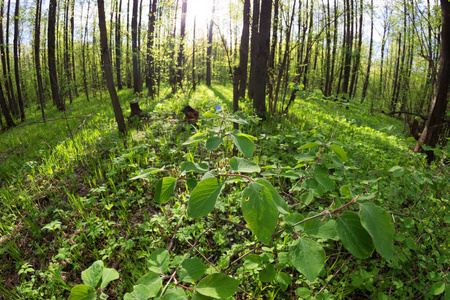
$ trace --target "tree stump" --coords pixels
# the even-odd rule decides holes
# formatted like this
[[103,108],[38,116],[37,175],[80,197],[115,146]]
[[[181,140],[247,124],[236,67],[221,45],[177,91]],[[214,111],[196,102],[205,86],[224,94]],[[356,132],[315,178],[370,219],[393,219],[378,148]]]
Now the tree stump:
[[139,102],[137,101],[131,101],[130,104],[130,109],[131,111],[129,117],[128,115],[128,119],[130,119],[136,116],[139,118],[143,117],[144,113],[143,115],[142,111],[139,106]]
[[182,111],[185,115],[184,121],[189,123],[193,125],[197,123],[199,116],[199,111],[195,109],[194,110],[191,106],[187,105]]

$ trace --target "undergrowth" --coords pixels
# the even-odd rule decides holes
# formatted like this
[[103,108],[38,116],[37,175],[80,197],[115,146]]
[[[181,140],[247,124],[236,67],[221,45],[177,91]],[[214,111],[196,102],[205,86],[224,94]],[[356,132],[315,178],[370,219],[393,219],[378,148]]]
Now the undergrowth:
[[[319,93],[303,93],[292,107],[289,115],[278,116],[263,122],[252,117],[248,100],[240,104],[244,107],[239,117],[231,115],[231,86],[218,86],[210,89],[200,85],[194,94],[163,95],[158,102],[134,97],[130,90],[120,92],[119,96],[126,116],[129,101],[137,99],[148,118],[141,120],[130,120],[126,138],[118,136],[110,103],[105,99],[97,99],[88,103],[82,98],[76,99],[65,114],[49,109],[46,123],[38,123],[39,115],[31,116],[27,123],[0,135],[0,212],[0,252],[2,261],[0,269],[0,299],[66,299],[77,290],[96,296],[108,295],[111,300],[137,296],[137,289],[145,287],[146,294],[165,299],[251,298],[258,299],[344,299],[431,299],[437,297],[450,297],[449,267],[450,255],[449,171],[447,149],[435,149],[437,160],[428,166],[423,155],[410,152],[414,142],[401,133],[402,124],[395,119],[370,113],[368,109],[352,103],[343,103],[327,100]],[[353,249],[339,224],[348,224],[360,218],[363,225],[356,226],[367,241]],[[252,190],[267,196],[261,210],[274,207],[252,219],[244,203],[252,200]],[[391,246],[381,245],[365,211],[380,215],[381,240],[392,227]],[[196,127],[183,122],[182,108],[188,104],[199,110],[201,117]],[[202,188],[217,191],[215,197],[199,196]],[[217,295],[209,291],[220,283],[227,283]],[[240,132],[233,131],[230,120],[240,121]],[[306,255],[308,266],[304,266],[298,255]]]

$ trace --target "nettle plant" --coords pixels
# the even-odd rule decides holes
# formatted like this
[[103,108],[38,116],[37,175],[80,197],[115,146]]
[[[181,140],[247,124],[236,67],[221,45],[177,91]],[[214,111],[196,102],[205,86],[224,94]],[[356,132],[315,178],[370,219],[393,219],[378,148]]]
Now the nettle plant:
[[[294,210],[300,203],[288,204],[273,185],[261,175],[261,167],[251,160],[255,150],[255,137],[236,130],[229,130],[231,123],[248,124],[247,120],[237,116],[228,116],[218,105],[216,113],[206,112],[203,117],[219,120],[220,126],[210,129],[200,130],[189,138],[183,145],[196,145],[209,151],[209,163],[188,161],[182,163],[179,171],[160,168],[150,168],[142,171],[129,180],[146,179],[157,173],[170,173],[157,182],[153,201],[162,204],[167,203],[172,197],[178,184],[182,182],[192,189],[191,194],[176,198],[187,199],[185,210],[188,217],[196,219],[203,218],[213,212],[225,190],[242,189],[241,210],[246,229],[251,230],[255,240],[251,247],[242,245],[242,255],[232,263],[243,262],[245,274],[225,275],[225,268],[221,270],[214,265],[210,269],[198,258],[189,258],[202,236],[214,226],[214,222],[190,244],[189,249],[175,267],[169,268],[170,256],[168,249],[156,249],[147,260],[148,272],[138,280],[132,292],[125,295],[124,299],[167,299],[171,297],[186,298],[188,293],[198,300],[205,296],[217,299],[231,298],[239,290],[246,292],[238,286],[249,276],[260,282],[271,282],[284,292],[298,274],[290,274],[293,267],[311,283],[320,276],[327,260],[323,241],[330,240],[339,241],[357,259],[369,258],[375,250],[388,261],[394,261],[394,226],[390,214],[376,204],[369,202],[370,198],[352,194],[349,185],[342,185],[339,190],[342,199],[347,199],[347,203],[336,202],[340,206],[335,209],[325,209],[320,212],[311,212],[306,218]],[[348,156],[341,147],[331,142],[311,141],[300,147],[310,152],[301,155],[301,161],[313,161],[309,168],[286,168],[280,171],[287,173],[286,177],[299,179],[293,188],[300,184],[302,189],[308,190],[301,196],[302,204],[336,190],[336,180],[324,166],[325,157],[331,157],[335,163],[329,168],[344,164]],[[222,162],[213,162],[214,153],[222,147],[229,150],[232,143],[243,157],[227,158],[224,150]],[[70,299],[96,299],[79,297],[82,288],[76,286],[78,294],[72,294]],[[298,288],[297,293],[310,296],[310,292]],[[274,254],[273,245],[284,250]],[[98,277],[91,287],[101,282],[105,281]],[[83,288],[94,297],[93,289]]]

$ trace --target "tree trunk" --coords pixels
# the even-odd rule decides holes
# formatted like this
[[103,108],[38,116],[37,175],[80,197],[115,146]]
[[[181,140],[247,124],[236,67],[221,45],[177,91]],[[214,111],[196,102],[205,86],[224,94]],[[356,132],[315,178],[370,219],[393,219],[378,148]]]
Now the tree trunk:
[[3,22],[4,8],[4,1],[1,1],[0,4],[0,53],[4,79],[5,77],[5,84],[6,92],[9,106],[10,114],[14,109],[15,102],[14,100],[14,96],[10,87],[9,73],[7,69],[6,56],[6,52],[5,50],[6,46],[4,42]]
[[150,8],[149,15],[149,27],[148,31],[147,54],[147,78],[146,82],[148,90],[148,94],[151,99],[153,99],[155,95],[155,76],[154,67],[155,69],[154,62],[154,51],[153,49],[155,37],[155,24],[156,18],[157,0],[153,0]]
[[131,27],[132,33],[132,46],[133,68],[133,83],[134,93],[142,93],[142,85],[140,76],[139,63],[139,58],[138,37],[138,12],[139,0],[133,0],[132,17]]
[[116,60],[116,74],[117,80],[118,90],[122,90],[123,88],[122,84],[121,71],[121,50],[122,46],[121,35],[121,16],[122,4],[122,0],[118,0],[118,8],[116,11],[116,15],[115,34],[115,38]]
[[180,44],[179,53],[177,59],[177,84],[182,88],[183,67],[184,63],[184,46],[186,31],[186,22],[187,4],[187,0],[182,0],[182,12],[181,16],[180,33]]
[[[439,69],[435,94],[428,119],[424,129],[414,149],[415,152],[419,152],[422,150],[421,145],[426,145],[431,147],[435,147],[439,140],[440,135],[444,122],[448,99],[448,92],[450,81],[450,54],[450,2],[447,0],[440,0],[441,6],[442,21],[440,54]],[[428,150],[427,154],[430,162],[433,157],[433,152]]]
[[10,93],[11,91],[11,96],[10,109],[12,113],[15,117],[19,115],[19,110],[17,101],[15,99],[14,90],[12,80],[10,61],[9,42],[9,30],[10,10],[11,2],[12,1],[8,0],[7,14],[6,29],[6,55],[7,73],[7,77]]
[[48,25],[48,32],[47,36],[48,42],[48,63],[51,86],[52,95],[54,104],[56,105],[59,111],[65,111],[65,106],[60,96],[59,91],[59,87],[58,83],[56,63],[55,42],[55,26],[56,22],[57,0],[50,0],[49,8]]
[[371,26],[369,52],[365,79],[363,85],[363,87],[361,99],[361,104],[363,103],[366,97],[368,88],[369,82],[370,73],[372,60],[373,44],[373,37],[374,23],[374,19],[373,17],[374,15],[373,0],[371,0],[370,9],[371,22]]
[[125,135],[126,129],[123,114],[114,84],[114,81],[112,68],[109,50],[108,48],[107,33],[105,17],[104,4],[104,0],[98,0],[98,13],[100,33],[100,37],[102,58],[103,66],[106,78],[107,87],[110,95],[115,116],[116,121],[118,125],[119,132]]
[[14,25],[14,38],[13,42],[14,46],[14,64],[15,74],[16,86],[18,97],[20,112],[21,121],[24,122],[25,120],[25,115],[24,104],[22,94],[21,82],[19,66],[19,48],[18,44],[19,34],[19,17],[20,1],[16,0],[16,4],[14,18],[15,18]]
[[66,83],[64,89],[67,93],[69,96],[69,100],[71,104],[73,101],[72,93],[71,88],[71,81],[72,77],[70,71],[71,63],[70,65],[69,46],[69,0],[65,0],[64,15],[64,31],[63,29],[64,34],[63,35],[64,47],[63,51],[64,51],[63,57],[64,63],[64,67],[66,78]]
[[75,94],[75,98],[79,96],[76,78],[75,58],[74,37],[74,33],[75,27],[74,18],[75,0],[72,0],[71,11],[70,23],[71,33],[71,57],[72,61],[71,68],[71,72],[73,75],[72,79],[73,85],[73,90]]
[[[7,128],[14,127],[15,125],[15,124],[10,113],[10,111],[6,103],[3,93],[2,85],[0,83],[0,107],[2,112],[5,117],[6,122],[6,126]],[[1,120],[1,116],[0,114],[0,118]]]
[[213,0],[213,5],[212,7],[211,18],[208,33],[208,45],[207,49],[206,68],[206,84],[209,88],[211,85],[211,63],[212,47],[213,27],[214,21],[215,5],[215,1],[217,0]]
[[[240,57],[239,66],[240,71],[239,86],[240,84],[239,91],[239,97],[245,98],[245,94],[247,79],[247,74],[249,42],[250,12],[250,0],[245,0],[244,4],[243,17],[243,27],[242,31],[240,47],[239,52]],[[236,102],[236,107],[238,110],[238,105]]]
[[358,37],[358,44],[357,42],[356,53],[352,56],[356,56],[353,65],[351,74],[351,78],[349,92],[351,98],[354,97],[358,79],[358,73],[360,66],[361,57],[362,43],[362,38],[363,16],[363,0],[360,0],[359,22]]
[[36,73],[38,89],[38,96],[42,117],[44,122],[46,122],[44,107],[45,109],[44,91],[42,79],[40,59],[40,34],[41,14],[41,10],[42,0],[37,0],[36,3],[35,29],[34,36],[34,54]]
[[251,35],[251,39],[250,44],[251,42],[250,65],[250,73],[248,85],[248,95],[250,99],[253,99],[254,89],[253,91],[254,83],[254,79],[256,63],[257,52],[259,41],[258,37],[259,33],[259,26],[260,4],[260,0],[253,0],[252,28]]
[[89,102],[89,90],[87,81],[86,58],[89,52],[87,51],[86,50],[86,42],[88,33],[89,15],[90,7],[90,3],[88,0],[88,4],[86,16],[86,22],[82,39],[83,39],[82,44],[82,55],[83,75],[83,81],[86,98],[87,102]]
[[193,33],[193,42],[192,61],[192,88],[194,92],[196,89],[196,82],[195,63],[195,57],[196,49],[195,45],[196,21],[196,16],[194,16]]
[[271,18],[272,0],[262,0],[261,6],[260,19],[259,41],[257,51],[256,62],[253,87],[254,91],[253,107],[256,113],[265,120],[266,114],[266,107],[265,98],[268,60],[270,48],[270,32]]
[[128,88],[132,88],[132,76],[130,66],[131,66],[130,51],[130,24],[129,20],[130,14],[130,1],[132,0],[128,0],[127,3],[127,19],[126,24],[127,22],[127,26],[126,53],[126,80],[127,86]]

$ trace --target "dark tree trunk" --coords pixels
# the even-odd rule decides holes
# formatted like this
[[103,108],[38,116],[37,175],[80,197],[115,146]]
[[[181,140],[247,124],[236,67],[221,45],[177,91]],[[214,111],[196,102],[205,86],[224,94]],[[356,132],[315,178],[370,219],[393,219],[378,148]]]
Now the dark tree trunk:
[[155,76],[154,67],[155,69],[154,62],[154,56],[153,49],[155,37],[155,26],[156,16],[157,0],[153,0],[150,8],[149,15],[149,27],[148,31],[147,54],[147,73],[146,82],[148,90],[148,94],[151,99],[153,99],[155,95]]
[[[269,107],[269,112],[274,112],[273,103],[275,102],[273,92],[274,87],[275,83],[275,59],[277,46],[278,34],[279,12],[279,0],[275,0],[274,7],[274,18],[272,30],[273,34],[269,58],[268,67],[268,85]],[[281,57],[281,48],[279,54]],[[281,42],[280,45],[281,47]]]
[[114,84],[113,72],[112,68],[110,55],[108,47],[107,34],[104,6],[104,0],[98,0],[98,12],[100,33],[100,37],[102,58],[103,66],[106,78],[107,87],[110,95],[115,116],[116,121],[118,125],[119,132],[125,135],[126,129],[123,114]]
[[180,44],[179,53],[177,59],[177,84],[182,88],[183,69],[184,61],[184,46],[186,31],[186,22],[187,4],[187,0],[182,0],[182,12],[181,16],[180,33]]
[[122,46],[121,35],[121,16],[122,4],[122,0],[118,0],[118,9],[116,10],[116,14],[115,35],[115,39],[116,61],[116,74],[117,80],[118,90],[122,90],[123,88],[122,84],[121,71],[121,50]]
[[358,79],[358,72],[360,68],[361,55],[362,45],[362,38],[363,16],[363,0],[360,0],[359,22],[358,37],[358,41],[356,49],[356,51],[353,56],[356,56],[353,65],[351,74],[351,78],[349,91],[350,97],[354,97]]
[[251,33],[251,39],[250,44],[251,42],[250,65],[250,73],[248,85],[248,95],[250,99],[254,99],[253,98],[254,89],[253,91],[254,84],[254,80],[257,52],[259,41],[258,34],[259,36],[259,26],[260,4],[260,0],[253,0],[252,28]]
[[326,44],[326,53],[325,62],[326,66],[325,73],[325,80],[324,95],[326,96],[330,96],[331,92],[331,73],[330,75],[331,67],[331,35],[330,30],[331,32],[330,25],[331,15],[330,8],[330,4],[329,0],[327,0],[326,15],[327,28],[325,29],[326,31],[326,36],[325,40]]
[[[244,4],[243,17],[243,27],[242,31],[240,47],[239,51],[240,55],[239,67],[240,71],[239,85],[239,97],[245,98],[245,94],[247,79],[247,69],[248,63],[249,43],[250,11],[250,0],[245,0]],[[238,110],[238,105],[236,102],[236,107]]]
[[270,46],[270,32],[271,18],[272,0],[262,0],[261,6],[260,19],[259,41],[257,51],[256,62],[253,87],[254,91],[253,108],[258,115],[264,119],[266,116],[266,107],[265,98],[268,61]]
[[[10,113],[10,111],[6,103],[3,93],[2,85],[0,83],[0,107],[2,112],[5,117],[6,123],[6,127],[9,128],[15,126],[15,124]],[[1,120],[1,116],[0,114],[0,118]]]
[[344,44],[344,55],[343,70],[342,85],[341,89],[342,93],[349,93],[349,85],[351,69],[351,64],[353,45],[353,0],[344,0],[345,7],[346,13],[346,18]]
[[75,28],[74,18],[75,0],[72,0],[71,11],[70,21],[71,35],[71,57],[72,61],[71,68],[71,72],[73,75],[72,79],[73,85],[73,90],[76,98],[77,97],[79,96],[76,78],[75,58],[74,37],[74,32]]
[[142,86],[139,67],[139,58],[138,37],[138,12],[139,0],[133,0],[132,17],[131,29],[132,31],[132,46],[133,68],[133,83],[134,93],[142,93]]
[[83,75],[83,79],[84,89],[86,97],[87,102],[89,102],[89,90],[87,81],[86,58],[88,51],[86,51],[86,43],[88,32],[89,16],[90,6],[90,2],[88,2],[88,6],[86,16],[86,22],[84,30],[82,46],[82,55]]
[[10,82],[9,77],[9,73],[7,69],[5,45],[3,35],[4,37],[3,26],[4,5],[4,1],[0,1],[0,53],[4,78],[6,79],[5,84],[6,91],[10,112],[11,114],[11,110],[14,110],[14,107],[15,103],[14,98],[9,82]]
[[35,29],[34,36],[34,56],[36,72],[37,81],[38,89],[38,96],[42,117],[44,122],[46,121],[44,107],[45,109],[44,91],[41,72],[40,55],[40,35],[41,13],[41,8],[42,0],[37,0],[36,3]]
[[212,7],[211,18],[208,33],[208,45],[207,49],[206,66],[206,84],[209,88],[211,85],[211,63],[212,47],[213,27],[214,21],[215,5],[215,1],[217,0],[213,0],[213,5]]
[[55,41],[55,26],[56,22],[57,0],[50,0],[49,8],[48,25],[48,32],[47,36],[48,40],[48,62],[49,72],[53,102],[57,107],[59,111],[65,111],[65,106],[60,96],[59,89],[57,74],[56,62]]
[[20,1],[16,0],[16,4],[14,18],[15,18],[14,25],[14,42],[13,40],[14,48],[14,64],[15,74],[16,86],[20,111],[21,122],[25,121],[25,115],[24,104],[23,100],[22,93],[19,63],[19,46],[18,42],[19,38],[19,17]]
[[[415,152],[421,152],[421,145],[426,145],[431,147],[435,147],[439,140],[444,123],[448,99],[448,93],[450,81],[450,2],[447,0],[440,0],[441,6],[442,21],[440,54],[439,69],[436,90],[433,100],[430,113],[424,129],[414,149]],[[433,158],[433,152],[427,152],[429,161]]]
[[193,43],[192,62],[192,87],[194,92],[196,89],[196,81],[195,64],[195,55],[196,51],[195,42],[196,36],[195,38],[196,30],[196,16],[194,16],[193,33]]
[[8,0],[7,14],[6,29],[6,54],[7,74],[7,78],[12,100],[10,103],[10,109],[15,117],[19,115],[19,110],[18,103],[15,98],[13,85],[12,80],[10,61],[9,42],[9,32],[10,10],[11,2],[12,1]]
[[69,49],[69,0],[65,0],[64,15],[64,31],[63,29],[64,34],[63,35],[64,47],[63,51],[64,51],[63,57],[64,63],[64,67],[66,78],[66,83],[64,89],[67,93],[69,96],[69,100],[71,104],[73,100],[71,88],[71,82],[72,76],[70,72],[70,68],[71,66],[70,62]]
[[132,77],[131,70],[130,65],[131,67],[130,50],[130,24],[129,20],[130,14],[130,1],[132,0],[128,0],[127,3],[127,22],[126,20],[127,26],[127,30],[126,49],[126,80],[127,88],[132,88]]

